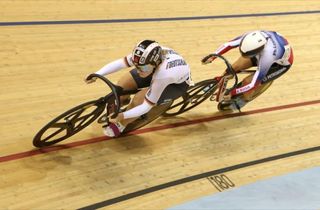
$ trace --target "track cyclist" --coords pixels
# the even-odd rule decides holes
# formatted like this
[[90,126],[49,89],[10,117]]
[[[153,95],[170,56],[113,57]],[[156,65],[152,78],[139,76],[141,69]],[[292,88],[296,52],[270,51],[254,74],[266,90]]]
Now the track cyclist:
[[[289,70],[293,63],[293,51],[287,40],[280,34],[274,31],[257,30],[243,34],[228,42],[219,47],[215,52],[217,54],[222,55],[234,48],[239,48],[241,56],[231,65],[237,73],[257,65],[257,70],[252,74],[242,80],[235,89],[225,95],[223,100],[218,104],[218,108],[220,111],[233,110],[239,110],[250,101],[251,101],[267,89],[271,85],[274,80],[278,78]],[[211,63],[216,58],[210,54],[202,59],[202,63],[205,64]]]
[[[119,136],[126,126],[129,123],[150,111],[152,107],[171,99],[173,100],[185,93],[191,83],[190,70],[189,66],[182,56],[181,56],[172,49],[159,45],[155,40],[143,40],[136,45],[131,53],[123,58],[118,59],[112,62],[107,64],[95,73],[101,75],[107,75],[118,71],[122,69],[132,67],[132,69],[119,80],[117,85],[126,90],[142,89],[130,100],[129,96],[120,98],[120,100],[122,105],[129,104],[124,112],[119,113],[118,117],[111,123],[107,126],[103,126],[103,131],[106,136],[113,137]],[[96,80],[86,80],[87,83],[91,83]]]

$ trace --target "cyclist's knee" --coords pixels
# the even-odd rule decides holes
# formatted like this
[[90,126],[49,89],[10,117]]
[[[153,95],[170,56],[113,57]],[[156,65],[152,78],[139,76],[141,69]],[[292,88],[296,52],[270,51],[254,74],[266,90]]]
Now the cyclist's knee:
[[121,87],[125,90],[134,90],[138,88],[137,84],[133,77],[130,73],[125,74],[122,78],[118,81],[117,85]]
[[120,96],[120,102],[121,106],[124,106],[129,104],[131,100],[131,99],[130,95],[123,95],[125,96]]
[[130,106],[133,107],[137,106],[143,103],[146,93],[148,89],[147,88],[143,88],[145,89],[140,90],[133,98],[131,102]]
[[246,58],[241,56],[242,57],[240,57],[232,64],[232,68],[237,72],[243,70],[243,69],[247,69],[253,66],[253,64],[250,58]]

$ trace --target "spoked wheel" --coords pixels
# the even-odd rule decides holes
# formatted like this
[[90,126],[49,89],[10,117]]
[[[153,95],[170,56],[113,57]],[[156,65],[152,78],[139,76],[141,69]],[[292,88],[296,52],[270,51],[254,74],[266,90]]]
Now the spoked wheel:
[[217,81],[214,79],[208,79],[210,80],[205,80],[197,83],[193,86],[189,87],[189,88],[185,94],[174,101],[170,108],[163,114],[163,116],[168,117],[178,115],[187,111],[195,107],[210,97],[216,91],[217,87]]
[[84,103],[69,110],[54,119],[41,129],[36,135],[33,140],[33,145],[36,147],[40,147],[49,146],[66,139],[71,136],[77,133],[81,130],[86,127],[99,117],[104,110],[105,104],[101,98],[97,100],[91,101]]
[[134,121],[128,124],[123,132],[123,133],[127,133],[133,130],[135,130],[148,124],[159,117],[160,116],[170,107],[173,102],[174,101],[169,101],[165,102],[152,108],[147,114],[143,115]]

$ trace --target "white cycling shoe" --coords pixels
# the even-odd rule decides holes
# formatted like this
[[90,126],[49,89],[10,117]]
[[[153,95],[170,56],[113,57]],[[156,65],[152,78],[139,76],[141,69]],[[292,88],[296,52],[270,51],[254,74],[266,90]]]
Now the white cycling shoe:
[[111,137],[116,137],[120,136],[124,129],[125,129],[125,125],[124,127],[120,122],[115,122],[117,123],[111,123],[108,125],[104,127],[103,125],[103,132],[106,136]]

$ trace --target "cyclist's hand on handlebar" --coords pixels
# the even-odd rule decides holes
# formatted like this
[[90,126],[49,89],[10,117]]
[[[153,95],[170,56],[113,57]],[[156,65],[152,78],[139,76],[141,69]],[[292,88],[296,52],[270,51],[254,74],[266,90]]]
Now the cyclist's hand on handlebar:
[[210,63],[217,58],[214,56],[211,55],[213,54],[210,54],[206,56],[201,60],[202,64],[206,64]]
[[89,79],[87,77],[83,80],[88,84],[95,82],[97,78],[96,77]]

